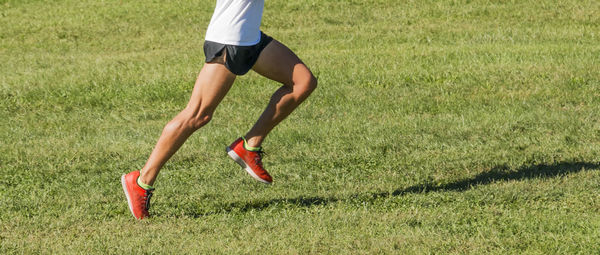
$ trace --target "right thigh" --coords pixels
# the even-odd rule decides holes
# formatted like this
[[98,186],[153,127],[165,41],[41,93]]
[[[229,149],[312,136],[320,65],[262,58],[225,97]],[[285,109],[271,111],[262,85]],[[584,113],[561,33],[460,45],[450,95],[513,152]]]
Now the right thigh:
[[298,84],[306,84],[313,76],[311,72],[305,64],[300,60],[296,54],[287,47],[275,39],[270,43],[269,43],[261,53],[256,63],[253,67],[253,70],[265,77],[291,87]]
[[224,65],[215,63],[206,63],[201,70],[195,83],[194,88],[186,109],[188,111],[195,116],[204,115],[211,115],[230,89],[236,77],[236,75],[230,72]]

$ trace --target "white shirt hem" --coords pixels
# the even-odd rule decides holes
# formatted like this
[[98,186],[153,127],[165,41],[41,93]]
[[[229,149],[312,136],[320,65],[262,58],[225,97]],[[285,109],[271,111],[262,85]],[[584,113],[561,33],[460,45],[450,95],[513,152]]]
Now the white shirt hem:
[[227,45],[240,46],[251,46],[255,45],[259,43],[262,36],[261,36],[254,42],[246,42],[230,41],[212,40],[209,38],[205,38],[205,41],[209,41]]

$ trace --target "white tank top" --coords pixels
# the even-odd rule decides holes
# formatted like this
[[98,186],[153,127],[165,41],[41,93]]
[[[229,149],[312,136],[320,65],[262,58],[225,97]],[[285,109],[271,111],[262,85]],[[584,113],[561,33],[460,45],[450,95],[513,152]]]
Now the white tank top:
[[242,46],[248,46],[257,44],[260,40],[260,27],[264,5],[264,0],[217,0],[215,10],[205,36],[205,40],[224,44]]

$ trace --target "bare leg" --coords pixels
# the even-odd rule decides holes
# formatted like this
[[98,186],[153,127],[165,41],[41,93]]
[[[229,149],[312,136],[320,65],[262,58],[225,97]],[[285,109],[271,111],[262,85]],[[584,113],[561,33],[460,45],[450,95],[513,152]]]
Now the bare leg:
[[259,147],[269,132],[284,119],[299,105],[306,99],[317,86],[317,80],[306,66],[289,48],[274,39],[263,51],[254,66],[253,70],[265,77],[283,84],[272,96],[269,103],[264,111],[252,128],[245,136],[249,146],[255,147]]
[[153,185],[153,184],[161,168],[182,145],[192,133],[209,122],[215,109],[227,93],[235,80],[236,76],[227,69],[224,65],[206,63],[202,69],[197,79],[189,102],[185,109],[181,111],[178,115],[165,126],[161,135],[147,162],[141,171],[140,179],[144,184]]

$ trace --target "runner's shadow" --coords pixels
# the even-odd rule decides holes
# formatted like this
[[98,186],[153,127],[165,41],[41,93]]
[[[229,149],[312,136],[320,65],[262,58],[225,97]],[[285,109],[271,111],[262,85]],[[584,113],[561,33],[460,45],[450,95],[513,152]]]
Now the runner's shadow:
[[255,210],[262,210],[275,205],[282,204],[294,205],[300,207],[309,207],[344,201],[362,200],[371,201],[381,198],[388,197],[402,196],[408,194],[420,194],[433,192],[454,191],[465,191],[479,186],[502,181],[555,178],[584,170],[596,170],[600,169],[600,163],[574,162],[561,162],[549,165],[543,164],[528,166],[524,166],[514,170],[506,166],[499,166],[470,178],[465,179],[442,185],[426,184],[416,185],[398,189],[390,192],[379,192],[355,194],[347,197],[306,197],[286,198],[247,202],[236,202],[223,205],[218,211],[210,212],[198,212],[191,215],[194,217],[199,217],[217,213],[238,212],[245,212]]

